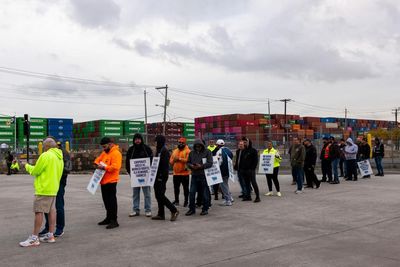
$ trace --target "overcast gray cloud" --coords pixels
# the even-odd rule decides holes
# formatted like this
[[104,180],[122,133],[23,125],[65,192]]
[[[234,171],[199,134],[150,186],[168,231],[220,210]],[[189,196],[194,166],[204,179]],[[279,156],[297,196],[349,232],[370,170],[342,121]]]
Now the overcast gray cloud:
[[111,28],[117,26],[119,22],[121,9],[113,0],[70,0],[71,16],[77,22],[86,27],[93,28],[101,27],[106,28]]

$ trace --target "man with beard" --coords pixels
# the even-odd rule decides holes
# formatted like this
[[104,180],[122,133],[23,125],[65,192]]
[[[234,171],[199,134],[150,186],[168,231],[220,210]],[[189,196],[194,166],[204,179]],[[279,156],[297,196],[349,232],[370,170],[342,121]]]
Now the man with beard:
[[103,151],[99,157],[95,159],[96,168],[98,169],[105,170],[105,173],[100,183],[103,201],[107,212],[106,217],[103,221],[99,222],[98,225],[107,225],[105,229],[111,229],[115,228],[119,226],[117,219],[117,211],[118,209],[116,193],[117,193],[117,184],[119,180],[119,173],[121,168],[122,162],[122,156],[119,150],[119,146],[115,144],[111,138],[105,137],[102,138],[100,143],[103,148]]
[[315,146],[312,144],[310,139],[305,139],[304,142],[305,150],[304,171],[307,183],[307,187],[312,189],[315,183],[317,190],[320,186],[320,182],[321,183],[318,179],[315,173],[315,168],[317,157],[317,152]]
[[170,163],[173,169],[173,177],[174,191],[175,201],[172,203],[178,207],[179,203],[180,185],[182,184],[184,195],[184,202],[183,207],[187,207],[188,203],[189,193],[189,179],[190,171],[185,164],[187,163],[190,151],[189,147],[186,144],[186,138],[181,137],[178,141],[178,146],[175,150],[174,149],[170,158]]
[[190,186],[189,199],[189,211],[184,215],[189,216],[194,215],[196,207],[195,198],[196,192],[202,195],[202,211],[199,215],[207,215],[210,204],[210,194],[209,187],[207,183],[205,174],[204,170],[212,167],[213,163],[213,160],[211,151],[207,149],[204,144],[201,140],[195,140],[193,147],[195,149],[190,152],[188,160],[187,165],[192,171],[192,177]]
[[[144,143],[142,135],[138,133],[136,133],[133,138],[133,144],[128,150],[126,156],[126,169],[130,175],[130,160],[133,159],[146,158],[150,158],[151,163],[153,158],[153,153],[150,147],[145,144]],[[133,187],[133,211],[129,215],[129,217],[135,217],[140,215],[140,207],[139,209],[140,201],[140,189],[142,189],[144,197],[144,205],[145,213],[146,217],[152,217],[151,208],[151,191],[150,186],[145,186],[141,187]]]
[[152,217],[153,220],[165,220],[165,212],[164,205],[170,210],[171,214],[170,221],[175,221],[179,213],[177,209],[169,200],[165,195],[166,189],[166,184],[168,180],[169,172],[169,161],[170,155],[168,150],[165,145],[166,140],[163,135],[159,135],[155,137],[156,147],[156,157],[159,157],[159,163],[155,181],[154,186],[155,195],[158,203],[158,212],[157,216]]

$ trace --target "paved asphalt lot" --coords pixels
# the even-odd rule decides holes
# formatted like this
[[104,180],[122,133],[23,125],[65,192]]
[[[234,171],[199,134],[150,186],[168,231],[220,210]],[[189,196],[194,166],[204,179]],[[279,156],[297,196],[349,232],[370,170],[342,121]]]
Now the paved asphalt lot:
[[[215,200],[208,216],[184,216],[185,208],[179,207],[181,214],[176,222],[164,221],[153,221],[144,216],[128,218],[131,207],[131,191],[128,176],[122,176],[118,187],[119,219],[120,227],[109,231],[96,223],[105,217],[100,191],[94,197],[85,190],[90,175],[70,175],[66,191],[66,224],[65,235],[54,244],[42,244],[35,248],[19,248],[18,242],[26,239],[33,227],[32,199],[33,192],[32,177],[25,175],[6,176],[0,174],[0,250],[1,266],[205,266],[400,266],[400,175],[391,174],[381,178],[361,179],[357,182],[343,182],[339,185],[322,184],[320,189],[308,189],[301,195],[294,194],[295,187],[290,185],[291,177],[284,175],[280,176],[283,198],[262,196],[261,203],[242,202],[237,198],[232,207],[222,207]],[[266,189],[266,182],[264,176],[258,176],[258,183],[264,194]],[[166,191],[169,198],[173,195],[171,177]],[[235,197],[239,195],[239,184],[233,184],[232,189]],[[153,213],[156,214],[156,201],[153,197]]]

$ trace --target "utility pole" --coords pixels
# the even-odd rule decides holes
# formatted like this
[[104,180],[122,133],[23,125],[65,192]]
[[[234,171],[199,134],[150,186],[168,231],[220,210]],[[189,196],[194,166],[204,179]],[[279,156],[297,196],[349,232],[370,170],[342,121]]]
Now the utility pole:
[[163,134],[165,137],[166,131],[166,113],[168,102],[167,94],[168,92],[168,85],[167,85],[163,87],[157,87],[154,89],[159,90],[163,90],[164,88],[165,92],[165,96],[164,109],[163,126]]
[[288,136],[289,136],[287,126],[288,125],[287,118],[287,102],[293,101],[290,99],[282,99],[278,101],[284,102],[284,119],[285,123],[284,127],[285,131],[285,149],[286,151],[288,140],[289,139]]
[[145,140],[146,144],[148,143],[148,139],[147,126],[147,96],[146,98],[147,92],[145,88],[144,93],[144,98],[145,114],[145,122],[144,126],[145,134]]
[[398,112],[400,108],[395,108],[394,110],[393,108],[393,113],[395,116],[395,128],[398,128]]
[[271,119],[270,106],[270,99],[268,99],[268,119],[269,123],[268,126],[269,124],[268,133],[269,135],[268,138],[271,142],[272,141],[271,138],[271,127],[272,127],[271,123]]
[[344,139],[344,135],[347,131],[347,127],[348,129],[347,124],[348,126],[347,121],[347,115],[348,111],[346,106],[345,109],[345,119],[344,126],[343,137]]

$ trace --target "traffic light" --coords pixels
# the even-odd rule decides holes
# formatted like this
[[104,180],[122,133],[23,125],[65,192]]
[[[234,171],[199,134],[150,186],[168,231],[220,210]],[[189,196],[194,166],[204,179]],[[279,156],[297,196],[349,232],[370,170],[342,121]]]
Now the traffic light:
[[24,114],[24,120],[23,127],[24,135],[28,137],[30,134],[30,121],[29,116],[28,114]]

